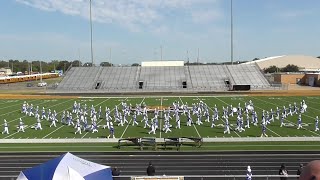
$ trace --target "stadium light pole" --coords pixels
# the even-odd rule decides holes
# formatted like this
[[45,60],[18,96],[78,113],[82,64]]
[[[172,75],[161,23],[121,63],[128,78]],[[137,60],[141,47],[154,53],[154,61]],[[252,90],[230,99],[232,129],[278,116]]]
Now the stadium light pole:
[[91,46],[91,59],[92,67],[94,63],[93,56],[93,45],[92,40],[93,42],[92,38],[93,40],[93,35],[92,28],[93,30],[92,25],[92,0],[90,0],[90,26],[91,40],[90,44]]
[[112,59],[111,61],[112,55],[112,48],[110,46],[109,53],[109,58],[110,64],[112,67]]
[[189,51],[187,49],[187,62],[189,65]]
[[199,55],[200,51],[198,47],[197,54],[197,65],[199,65],[199,59],[200,53]]
[[79,68],[81,65],[81,59],[80,52],[80,48],[78,48],[78,58]]
[[40,59],[40,82],[42,82],[42,64]]
[[230,13],[231,17],[230,15],[231,20],[230,18],[231,22],[230,20],[231,32],[231,63],[233,66],[233,0],[231,0],[230,11],[231,15]]

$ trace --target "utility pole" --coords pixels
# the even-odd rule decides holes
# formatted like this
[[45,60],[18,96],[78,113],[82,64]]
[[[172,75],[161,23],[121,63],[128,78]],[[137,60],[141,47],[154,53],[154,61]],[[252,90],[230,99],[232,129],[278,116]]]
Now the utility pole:
[[78,53],[79,59],[78,57],[79,64],[79,68],[81,65],[81,59],[80,52],[80,48],[78,48]]
[[92,38],[93,40],[92,24],[92,0],[90,0],[90,25],[91,39],[91,62],[93,67],[94,62],[93,55],[93,45],[92,40],[93,42]]
[[109,53],[109,58],[110,64],[112,67],[112,63],[111,56],[112,58],[111,52],[112,54],[112,48],[110,46]]
[[230,6],[231,12],[231,63],[233,66],[233,0],[231,0],[231,8]]
[[189,64],[189,51],[187,49],[187,61]]
[[197,63],[199,66],[199,52],[200,54],[199,50],[200,51],[198,47],[198,49],[197,53],[198,51],[197,56]]
[[30,63],[30,76],[32,73],[32,60]]
[[41,59],[40,62],[40,82],[42,82],[42,68]]

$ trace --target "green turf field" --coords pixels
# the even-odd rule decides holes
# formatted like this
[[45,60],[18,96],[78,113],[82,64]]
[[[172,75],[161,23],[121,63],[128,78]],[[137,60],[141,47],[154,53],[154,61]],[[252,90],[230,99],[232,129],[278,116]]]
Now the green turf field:
[[[104,111],[106,105],[112,110],[124,100],[133,105],[144,102],[149,106],[155,107],[160,106],[170,107],[174,101],[180,101],[180,104],[187,102],[190,105],[201,100],[212,107],[216,104],[221,111],[222,106],[231,104],[236,108],[239,102],[243,105],[247,101],[252,100],[258,113],[259,121],[261,121],[261,111],[264,110],[276,109],[277,106],[281,107],[297,102],[298,105],[303,98],[307,102],[308,108],[306,113],[302,114],[303,129],[296,130],[297,115],[289,116],[286,120],[286,127],[280,127],[280,121],[276,120],[268,126],[267,134],[271,137],[316,137],[320,136],[320,132],[315,132],[314,121],[315,116],[319,115],[320,111],[318,108],[320,104],[320,97],[256,97],[242,96],[236,97],[232,96],[226,97],[201,97],[143,97],[99,98],[60,99],[42,100],[28,100],[27,102],[40,107],[50,108],[52,111],[55,110],[59,113],[57,118],[60,122],[60,116],[63,110],[69,109],[71,111],[74,101],[81,102],[82,104],[86,103],[89,109],[93,104],[97,110],[100,105]],[[42,123],[43,130],[37,130],[32,129],[36,122],[35,118],[26,116],[20,112],[21,106],[24,100],[0,100],[0,108],[1,132],[3,129],[3,119],[6,119],[9,124],[10,135],[0,134],[0,139],[35,139],[53,139],[57,138],[61,139],[70,138],[105,138],[109,131],[100,127],[98,133],[85,132],[75,135],[75,131],[74,127],[63,125],[57,122],[57,128],[49,127],[50,122],[44,120]],[[194,125],[190,127],[186,126],[186,117],[181,115],[181,129],[172,128],[172,132],[168,133],[158,130],[156,135],[148,135],[149,129],[143,129],[142,116],[138,116],[139,126],[131,126],[132,123],[121,126],[115,125],[115,134],[116,138],[134,137],[155,137],[159,138],[168,137],[181,137],[185,136],[190,137],[257,137],[261,135],[261,126],[252,126],[244,132],[231,131],[230,135],[222,133],[224,129],[222,120],[217,121],[215,128],[211,128],[211,122],[205,122],[203,117],[204,124],[200,126]],[[17,127],[20,116],[27,126],[25,133],[17,132]],[[231,125],[231,129],[235,129],[236,117],[228,119]],[[104,125],[104,119],[98,119],[98,125]],[[160,126],[163,126],[162,114],[160,112]],[[175,126],[174,120],[171,125]],[[197,117],[193,117],[194,122]]]

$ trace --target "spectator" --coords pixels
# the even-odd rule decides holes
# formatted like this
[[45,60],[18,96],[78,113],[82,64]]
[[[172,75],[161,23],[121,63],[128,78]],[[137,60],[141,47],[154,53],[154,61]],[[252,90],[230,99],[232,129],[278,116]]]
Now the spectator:
[[120,174],[120,170],[116,167],[115,166],[112,170],[112,176],[119,176]]
[[302,172],[301,173],[299,180],[315,180],[320,179],[320,160],[315,160],[310,162],[304,167]]
[[[300,164],[299,169],[297,171],[297,175],[300,176],[303,168],[303,164]],[[299,180],[299,177],[298,178]]]
[[151,160],[149,163],[149,166],[147,168],[147,175],[150,176],[154,176],[155,174],[155,168],[152,164]]
[[281,164],[281,166],[279,170],[279,175],[283,176],[279,178],[281,179],[279,180],[287,180],[288,172],[284,164]]
[[252,175],[251,168],[249,165],[247,168],[246,176],[246,180],[252,180]]

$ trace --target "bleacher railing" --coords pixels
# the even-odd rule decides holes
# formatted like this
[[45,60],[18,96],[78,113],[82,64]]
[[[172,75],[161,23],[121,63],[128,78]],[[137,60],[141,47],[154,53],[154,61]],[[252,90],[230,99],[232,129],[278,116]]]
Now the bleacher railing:
[[[246,179],[246,175],[189,175],[185,176],[114,176],[113,179],[116,180],[166,180],[170,179],[175,180],[241,180]],[[287,177],[287,180],[294,180],[298,179],[299,175],[290,175],[286,176],[276,175],[252,175],[252,179],[257,180],[279,180],[281,176],[282,177]]]
[[[113,176],[113,180],[134,180],[138,178],[137,180],[166,180],[171,179],[188,180],[242,180],[246,178],[246,176],[244,175],[188,175],[186,176]],[[257,180],[279,180],[281,176],[282,177],[287,177],[287,180],[297,180],[299,176],[297,175],[290,175],[286,176],[276,175],[254,175],[253,174],[252,179]],[[0,177],[0,179],[4,178],[8,180],[16,180],[17,176],[9,175],[8,176],[4,175]]]

